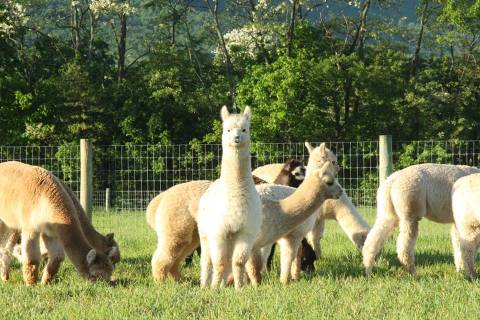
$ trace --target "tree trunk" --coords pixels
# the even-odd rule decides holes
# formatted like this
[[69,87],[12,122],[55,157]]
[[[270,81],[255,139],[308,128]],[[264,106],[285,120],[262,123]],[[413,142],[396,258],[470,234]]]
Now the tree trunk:
[[118,45],[118,52],[117,75],[117,82],[119,85],[124,78],[125,76],[125,59],[126,49],[127,27],[127,14],[123,13],[120,13],[120,31]]
[[79,23],[80,23],[78,6],[76,5],[72,7],[71,25],[72,29],[72,37],[75,56],[79,56],[80,38],[80,28]]
[[224,37],[221,28],[218,17],[218,0],[213,0],[213,7],[209,0],[205,0],[206,3],[213,18],[214,22],[214,26],[218,39],[222,53],[224,57],[226,72],[226,76],[229,84],[231,103],[234,109],[234,112],[237,112],[235,104],[235,80],[233,74],[233,66],[230,55],[228,51]]
[[366,23],[368,12],[370,5],[370,0],[367,0],[362,3],[361,7],[360,18],[359,24],[354,36],[353,40],[347,53],[348,54],[352,54],[358,46],[359,52],[361,54],[363,54],[363,49],[364,39],[366,28]]
[[427,12],[430,0],[424,0],[424,3],[420,20],[420,28],[417,40],[416,45],[414,56],[412,62],[412,77],[415,77],[417,73],[419,65],[420,59],[420,54],[425,25],[427,16]]
[[295,26],[295,22],[297,14],[298,2],[300,0],[293,0],[292,3],[291,13],[287,34],[287,55],[290,56],[292,55],[294,36]]

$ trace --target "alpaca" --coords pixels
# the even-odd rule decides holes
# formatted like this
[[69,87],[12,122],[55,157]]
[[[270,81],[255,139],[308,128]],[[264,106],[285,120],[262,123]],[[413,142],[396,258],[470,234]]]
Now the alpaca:
[[245,264],[251,252],[253,243],[260,228],[261,220],[261,201],[252,178],[250,147],[250,123],[251,113],[250,108],[246,107],[243,115],[230,114],[225,106],[220,110],[223,123],[222,144],[223,148],[220,178],[213,183],[200,199],[197,219],[202,251],[201,258],[201,285],[205,287],[209,285],[213,288],[225,285],[231,267],[233,273],[235,288],[238,289],[242,287],[245,270]]
[[41,237],[48,251],[51,255],[43,273],[42,283],[46,284],[51,281],[53,275],[57,272],[65,251],[81,276],[91,280],[104,279],[109,281],[113,270],[113,266],[110,257],[92,247],[85,238],[79,219],[75,213],[75,205],[65,189],[51,173],[42,168],[12,161],[0,164],[0,209],[0,219],[11,234],[15,234],[20,230],[22,239],[21,246],[23,265],[23,274],[24,282],[28,285],[34,285],[37,280],[40,258],[39,241]]
[[160,281],[165,280],[169,275],[178,281],[180,278],[180,265],[186,256],[190,255],[200,244],[197,227],[197,215],[199,199],[213,182],[204,180],[202,181],[193,181],[176,185],[161,193],[154,198],[149,204],[147,208],[147,221],[151,228],[157,233],[158,243],[152,258],[152,274],[155,280]]
[[476,277],[475,264],[475,258],[480,242],[480,234],[479,230],[480,222],[480,213],[479,206],[480,192],[479,188],[480,184],[480,172],[463,177],[457,180],[453,186],[452,191],[452,208],[455,226],[458,231],[460,253],[455,254],[455,263],[457,271],[464,270],[468,279],[472,280]]
[[[106,254],[110,259],[113,265],[119,262],[121,258],[118,245],[114,239],[114,234],[110,233],[104,236],[97,231],[92,225],[78,199],[71,189],[67,186],[59,179],[54,176],[52,177],[66,190],[72,201],[75,207],[77,216],[86,239],[92,247]],[[20,232],[16,231],[8,236],[6,231],[0,231],[0,234],[3,234],[4,239],[10,239],[2,246],[0,242],[1,248],[4,248],[3,255],[5,261],[1,261],[2,268],[0,268],[1,276],[4,281],[8,280],[9,275],[8,274],[9,270],[10,258],[12,254],[20,261],[22,261],[21,252],[21,245],[16,243],[20,236]],[[59,266],[51,269],[58,269],[64,258],[63,248],[60,252],[61,246],[60,242],[59,244],[49,246],[57,248],[57,251],[53,252],[48,252],[47,246],[45,244],[42,237],[40,239],[40,247],[41,255],[46,257],[50,260],[46,264],[57,264]],[[58,240],[54,239],[51,239],[52,242]],[[2,227],[6,230],[6,225]],[[51,273],[51,277],[55,276]],[[14,245],[13,250],[12,245]]]
[[[377,216],[374,225],[368,235],[362,250],[364,267],[367,275],[371,274],[375,258],[396,225],[399,225],[400,231],[397,241],[397,253],[399,261],[408,272],[415,274],[414,248],[418,233],[418,221],[424,217],[438,223],[454,223],[451,199],[452,187],[456,180],[467,175],[480,172],[477,168],[467,166],[434,164],[421,164],[411,166],[394,173],[381,183],[377,193]],[[459,256],[460,251],[457,231],[454,224],[451,230],[453,248],[455,257]]]
[[[265,175],[269,177],[271,172],[272,183],[294,187],[298,187],[303,181],[305,177],[305,167],[301,161],[294,159],[289,159],[282,164],[279,173],[277,169],[278,164],[265,165],[256,169],[252,172],[253,174],[255,184],[267,184],[268,182],[260,178],[255,175],[256,172],[261,175]],[[304,240],[302,243],[302,258],[304,257],[308,258],[308,261],[314,261],[315,259],[313,249]],[[275,244],[274,244],[268,257],[267,262],[267,270],[270,270],[275,250]],[[313,264],[303,263],[305,259],[302,259],[302,270],[308,269],[309,270],[314,270]]]
[[[321,252],[320,241],[323,235],[325,222],[326,219],[335,219],[339,224],[342,229],[360,252],[370,228],[369,225],[355,207],[348,196],[344,193],[338,200],[326,200],[317,213],[317,218],[313,227],[306,235],[308,242],[303,240],[302,247],[303,251],[301,261],[302,265],[302,270],[307,269],[313,269],[315,259],[321,256]],[[304,142],[309,154],[309,156],[306,173],[307,175],[313,170],[320,167],[327,161],[332,163],[337,173],[339,169],[336,155],[332,151],[328,149],[324,143],[315,148],[308,142]],[[273,164],[260,167],[254,170],[262,179],[268,179],[268,177],[277,177],[279,172],[277,168],[279,164]],[[311,254],[310,244],[315,254]],[[266,180],[272,184],[273,181]]]
[[261,280],[261,272],[265,259],[265,247],[268,248],[268,254],[273,243],[291,234],[300,234],[300,237],[295,237],[290,246],[283,246],[281,253],[281,282],[285,284],[290,280],[291,268],[294,261],[299,262],[298,258],[299,247],[304,236],[312,227],[316,218],[314,214],[326,199],[338,199],[343,192],[342,187],[334,180],[335,168],[330,162],[326,162],[322,168],[313,171],[298,188],[272,184],[257,185],[257,189],[261,196],[262,202],[262,220],[261,229],[255,241],[251,257],[248,262],[247,271],[253,285],[259,284]]

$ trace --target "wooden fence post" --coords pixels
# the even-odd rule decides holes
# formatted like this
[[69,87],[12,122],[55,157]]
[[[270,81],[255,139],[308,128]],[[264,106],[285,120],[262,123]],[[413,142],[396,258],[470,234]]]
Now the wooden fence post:
[[80,201],[82,206],[86,213],[88,218],[92,220],[93,194],[93,161],[92,146],[88,139],[80,139],[80,172],[81,170],[80,179]]
[[379,138],[379,182],[381,182],[387,178],[393,171],[393,164],[392,141],[392,135],[380,135]]
[[111,197],[110,188],[106,188],[105,195],[105,210],[108,212],[110,209],[110,203],[111,203],[110,201]]

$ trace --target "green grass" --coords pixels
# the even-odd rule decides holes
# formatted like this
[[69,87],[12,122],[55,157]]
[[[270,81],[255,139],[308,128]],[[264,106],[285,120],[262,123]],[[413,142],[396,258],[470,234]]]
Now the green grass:
[[[389,240],[374,270],[374,275],[368,279],[363,276],[361,257],[333,220],[327,223],[325,236],[322,241],[324,257],[316,263],[317,272],[303,275],[301,280],[286,286],[280,285],[276,269],[265,275],[264,283],[257,289],[248,286],[239,291],[229,288],[218,290],[199,289],[199,260],[196,255],[192,266],[183,268],[184,281],[180,285],[171,281],[161,284],[153,283],[150,273],[150,259],[156,243],[156,236],[145,222],[143,213],[121,213],[115,214],[95,213],[94,224],[102,231],[114,231],[122,253],[122,260],[113,274],[119,283],[113,288],[105,283],[90,283],[81,279],[68,261],[64,262],[55,282],[47,286],[24,287],[19,264],[14,262],[10,281],[0,285],[0,319],[123,319],[127,318],[144,319],[152,318],[265,319],[371,318],[410,319],[424,318],[433,319],[457,318],[466,319],[477,319],[480,308],[480,282],[469,283],[454,269],[448,230],[449,226],[422,221],[416,253],[417,263],[417,277],[411,276],[400,268],[395,256],[394,239]],[[370,210],[363,210],[371,223],[375,214]],[[278,254],[274,264],[278,265]]]

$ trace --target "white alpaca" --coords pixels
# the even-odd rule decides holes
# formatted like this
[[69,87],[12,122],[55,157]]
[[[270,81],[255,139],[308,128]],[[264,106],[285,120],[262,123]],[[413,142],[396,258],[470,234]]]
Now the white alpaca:
[[[411,166],[396,172],[382,182],[377,192],[377,215],[375,223],[367,237],[362,252],[365,269],[367,276],[371,273],[375,258],[394,228],[398,223],[400,231],[397,241],[397,254],[400,262],[411,274],[415,273],[414,248],[418,233],[418,221],[424,217],[437,223],[454,223],[451,200],[452,187],[456,180],[467,175],[480,172],[480,170],[474,167],[436,164],[421,164]],[[453,224],[451,231],[453,248],[456,262],[460,251],[457,231]]]
[[463,177],[457,180],[453,186],[452,197],[452,206],[455,225],[458,231],[460,246],[460,254],[455,255],[455,264],[458,272],[464,269],[468,278],[472,280],[476,277],[475,264],[475,259],[478,248],[480,244],[480,174],[478,173]]
[[210,284],[213,288],[225,285],[230,268],[232,268],[235,286],[238,290],[243,284],[243,279],[245,271],[245,264],[251,252],[252,246],[261,224],[261,201],[252,179],[250,147],[250,121],[251,115],[250,108],[246,107],[243,115],[230,114],[226,107],[222,107],[221,114],[223,122],[222,145],[223,149],[220,178],[212,184],[200,199],[198,215],[198,227],[202,249],[201,260],[201,285],[206,286]]

